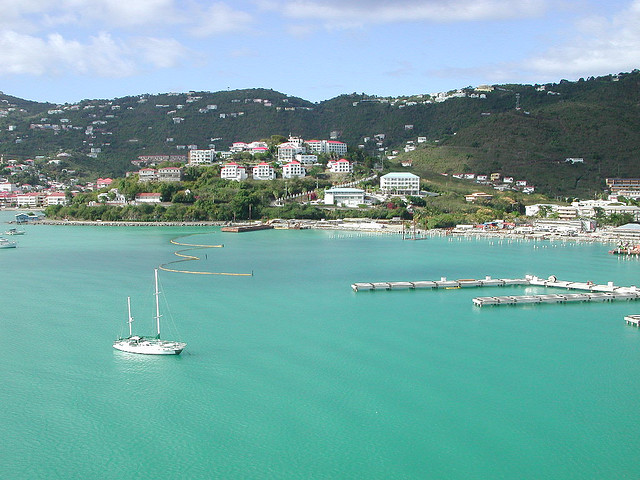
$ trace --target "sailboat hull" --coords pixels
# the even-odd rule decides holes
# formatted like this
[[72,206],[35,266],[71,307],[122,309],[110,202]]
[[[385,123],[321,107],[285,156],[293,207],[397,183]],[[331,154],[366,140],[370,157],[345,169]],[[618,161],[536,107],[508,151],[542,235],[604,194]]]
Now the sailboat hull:
[[113,347],[118,350],[129,353],[152,355],[179,355],[187,345],[184,343],[160,340],[158,339],[135,339],[128,338],[116,340],[113,344]]

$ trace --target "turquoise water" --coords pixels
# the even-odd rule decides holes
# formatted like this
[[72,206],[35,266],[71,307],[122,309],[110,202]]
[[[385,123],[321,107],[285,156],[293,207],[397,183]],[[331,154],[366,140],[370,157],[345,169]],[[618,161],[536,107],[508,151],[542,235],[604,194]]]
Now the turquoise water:
[[[264,231],[240,234],[221,233],[218,229],[165,227],[62,227],[29,225],[16,250],[0,250],[1,307],[0,312],[1,431],[0,477],[22,479],[169,479],[535,479],[638,478],[640,367],[640,330],[625,325],[623,315],[640,312],[640,302],[475,308],[471,301],[476,295],[538,293],[541,289],[519,287],[447,290],[352,292],[353,282],[523,276],[528,273],[570,280],[637,284],[640,262],[607,255],[607,246],[489,240],[432,239],[412,242],[386,237],[319,231]],[[207,276],[160,272],[160,281],[171,311],[162,318],[168,329],[173,321],[187,348],[180,357],[148,357],[125,354],[110,347],[126,319],[126,296],[131,296],[136,328],[152,331],[154,266],[174,260],[172,237],[212,231],[183,241],[226,245],[223,249],[199,250],[202,261],[180,264],[180,268],[221,272],[255,272],[253,277]],[[2,211],[0,222],[14,215]]]

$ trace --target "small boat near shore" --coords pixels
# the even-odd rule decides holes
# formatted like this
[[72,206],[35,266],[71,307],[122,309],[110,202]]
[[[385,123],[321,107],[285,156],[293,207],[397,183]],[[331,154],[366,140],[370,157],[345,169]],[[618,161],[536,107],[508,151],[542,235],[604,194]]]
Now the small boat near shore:
[[640,255],[640,245],[619,244],[615,249],[609,251],[610,254],[619,255]]
[[14,241],[9,241],[8,239],[0,237],[0,247],[1,249],[10,248],[15,248],[17,247],[17,243]]
[[26,232],[23,230],[19,230],[16,228],[10,228],[9,230],[5,231],[5,234],[8,235],[24,235]]

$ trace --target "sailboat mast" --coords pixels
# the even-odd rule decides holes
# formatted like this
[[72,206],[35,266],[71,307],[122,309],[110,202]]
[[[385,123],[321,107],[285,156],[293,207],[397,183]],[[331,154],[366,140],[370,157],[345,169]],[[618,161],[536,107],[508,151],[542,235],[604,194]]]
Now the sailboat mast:
[[160,322],[159,301],[158,278],[158,269],[155,269],[155,296],[156,314],[157,334],[157,338],[160,338]]
[[130,297],[127,297],[128,313],[129,334],[129,337],[133,336],[132,335],[132,325],[133,319],[131,313],[130,301]]

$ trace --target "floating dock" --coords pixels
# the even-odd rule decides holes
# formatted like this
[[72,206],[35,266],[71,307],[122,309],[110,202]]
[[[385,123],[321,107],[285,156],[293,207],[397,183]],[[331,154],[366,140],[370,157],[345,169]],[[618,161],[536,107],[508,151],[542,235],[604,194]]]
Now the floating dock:
[[[439,281],[391,282],[381,282],[355,283],[350,286],[356,292],[363,290],[429,289],[452,289],[474,287],[521,286],[538,286],[568,290],[581,291],[580,293],[561,293],[534,295],[502,296],[490,296],[473,298],[474,305],[479,306],[519,305],[526,304],[589,302],[606,302],[622,300],[640,300],[640,290],[635,286],[616,286],[612,281],[605,284],[596,284],[592,282],[575,282],[559,280],[553,275],[546,279],[531,275],[527,275],[523,278],[515,279],[494,279],[488,276],[483,279],[470,279],[448,280],[443,276]],[[640,315],[630,315],[624,319],[639,327]]]

